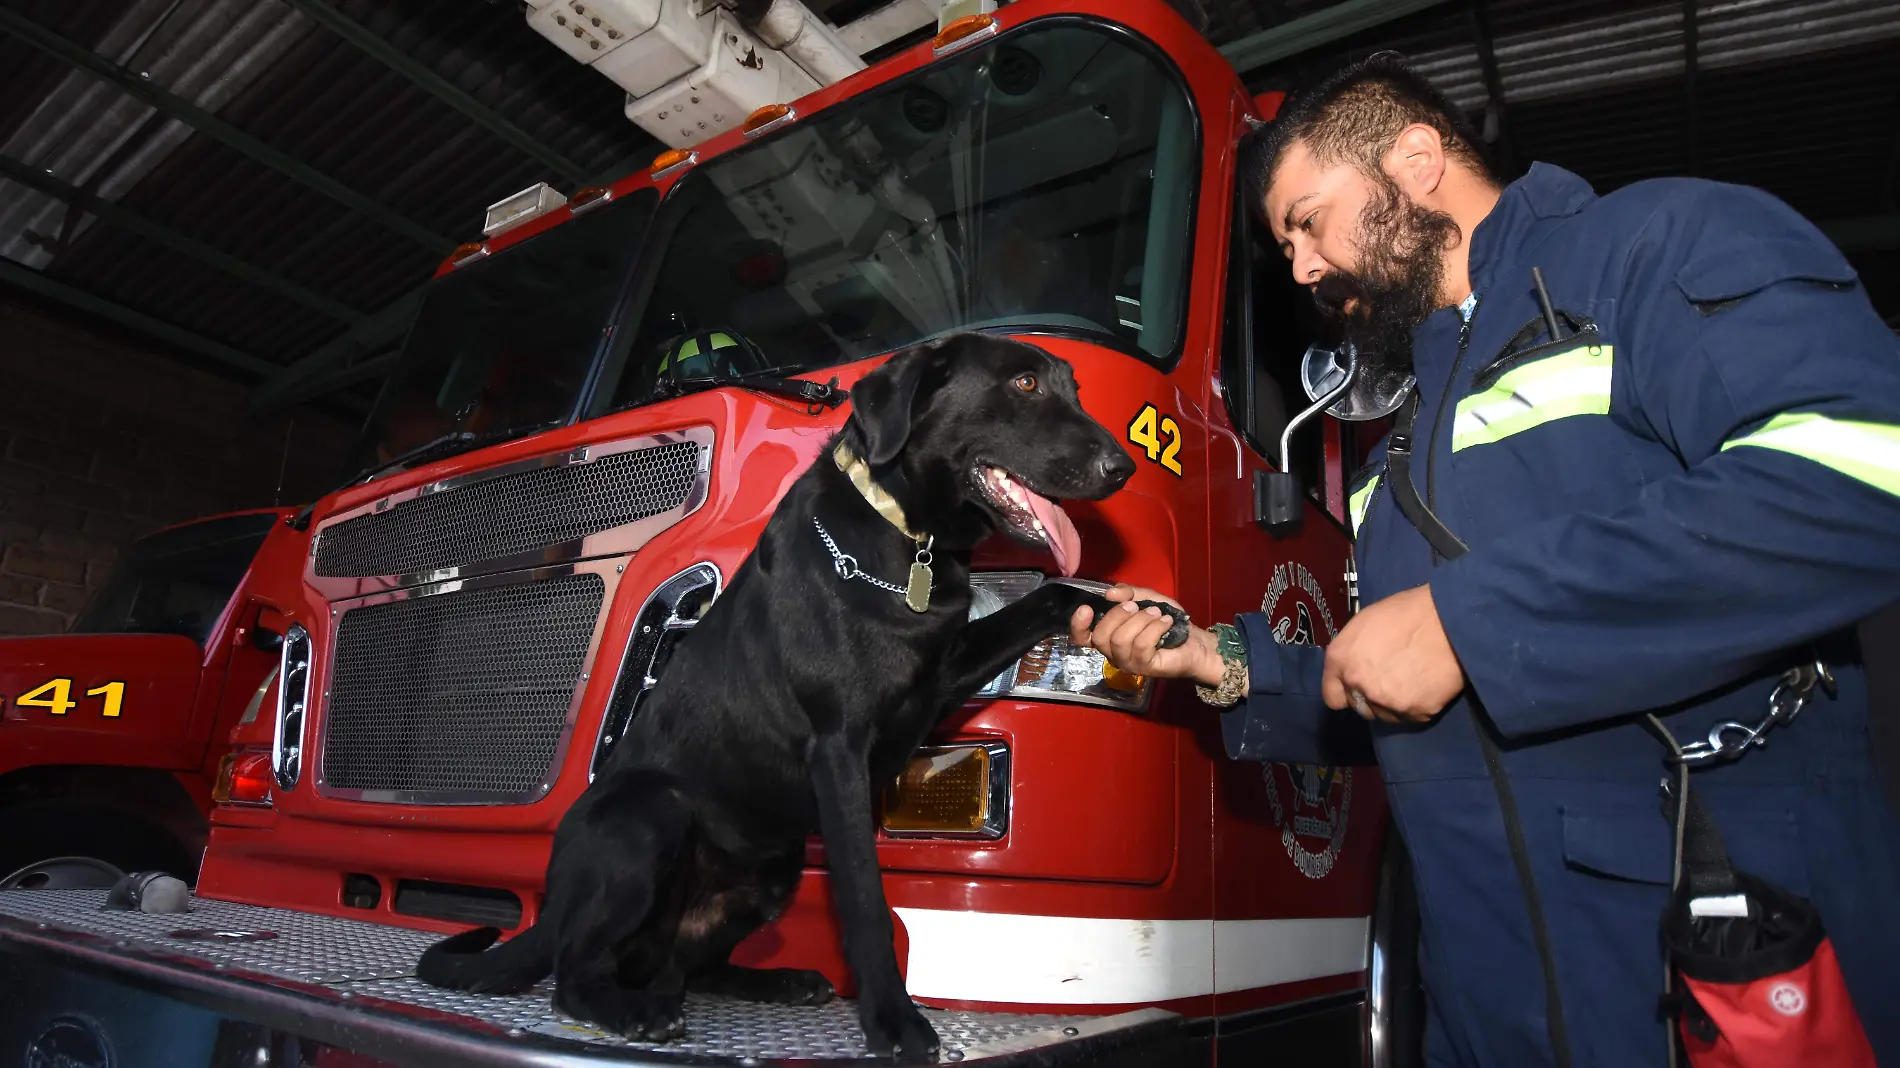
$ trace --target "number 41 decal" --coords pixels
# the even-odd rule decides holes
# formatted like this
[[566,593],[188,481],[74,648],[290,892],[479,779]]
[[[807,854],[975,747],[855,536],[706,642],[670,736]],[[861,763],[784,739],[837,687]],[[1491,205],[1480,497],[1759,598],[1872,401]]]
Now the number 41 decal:
[[[69,678],[55,678],[16,698],[16,706],[45,708],[51,715],[64,716],[78,705],[71,698],[73,680]],[[104,697],[102,715],[106,718],[117,718],[121,715],[125,686],[123,681],[113,681],[85,691],[85,695]]]
[[[1128,437],[1131,442],[1143,448],[1149,460],[1156,462],[1179,477],[1183,472],[1178,456],[1181,446],[1180,428],[1172,417],[1160,414],[1153,404],[1147,404],[1137,414],[1128,426]],[[1162,435],[1168,439],[1164,446]]]

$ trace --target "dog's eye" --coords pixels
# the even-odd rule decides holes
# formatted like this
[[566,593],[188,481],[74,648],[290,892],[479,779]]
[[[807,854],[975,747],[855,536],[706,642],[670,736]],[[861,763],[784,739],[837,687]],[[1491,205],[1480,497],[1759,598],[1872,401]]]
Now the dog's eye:
[[1035,393],[1038,387],[1038,380],[1034,374],[1025,373],[1018,376],[1012,380],[1012,385],[1024,393]]

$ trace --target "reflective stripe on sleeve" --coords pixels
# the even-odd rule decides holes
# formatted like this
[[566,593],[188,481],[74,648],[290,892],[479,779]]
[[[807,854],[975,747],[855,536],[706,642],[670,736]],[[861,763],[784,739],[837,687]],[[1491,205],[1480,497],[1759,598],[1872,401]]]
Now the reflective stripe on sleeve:
[[1453,430],[1452,452],[1494,442],[1554,420],[1580,415],[1608,414],[1612,392],[1613,346],[1602,345],[1570,350],[1513,369],[1484,391],[1462,399],[1457,405]]
[[1379,475],[1374,475],[1366,484],[1350,495],[1348,505],[1351,532],[1356,536],[1363,522],[1373,494],[1379,482]]
[[1800,456],[1894,495],[1900,495],[1900,426],[1834,419],[1817,413],[1784,413],[1772,419],[1760,429],[1723,444],[1722,451],[1745,445],[1778,450]]

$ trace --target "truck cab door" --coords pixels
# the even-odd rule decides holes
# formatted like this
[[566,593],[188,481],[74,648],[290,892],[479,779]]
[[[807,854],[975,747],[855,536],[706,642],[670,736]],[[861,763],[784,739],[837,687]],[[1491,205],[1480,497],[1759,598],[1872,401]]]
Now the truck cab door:
[[[1350,428],[1327,416],[1314,419],[1295,430],[1290,467],[1300,480],[1302,513],[1298,526],[1274,536],[1255,521],[1254,475],[1279,468],[1279,439],[1290,418],[1310,405],[1299,379],[1300,358],[1317,334],[1317,316],[1308,293],[1293,282],[1287,265],[1237,191],[1230,242],[1227,302],[1216,403],[1210,404],[1210,560],[1214,608],[1207,622],[1230,621],[1238,613],[1263,613],[1280,643],[1325,646],[1349,616],[1346,581],[1352,541],[1344,523],[1346,478],[1361,452]],[[1374,768],[1221,759],[1214,789],[1215,959],[1221,1059],[1254,1061],[1283,1046],[1277,1027],[1225,1023],[1268,1005],[1345,993],[1365,984],[1367,917],[1371,914],[1386,817],[1382,785]]]

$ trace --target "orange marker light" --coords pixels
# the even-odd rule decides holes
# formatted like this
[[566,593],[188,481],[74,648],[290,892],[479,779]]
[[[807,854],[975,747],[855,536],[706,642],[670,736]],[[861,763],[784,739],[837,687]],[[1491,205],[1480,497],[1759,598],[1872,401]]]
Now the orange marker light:
[[748,139],[761,135],[795,120],[797,116],[794,108],[786,104],[772,104],[761,107],[750,114],[742,125],[743,136]]
[[461,244],[448,255],[448,261],[450,265],[458,267],[466,263],[486,256],[488,252],[485,243],[475,242]]
[[955,19],[933,39],[933,53],[939,56],[974,44],[997,34],[1001,26],[991,14],[978,14]]
[[568,201],[569,215],[577,215],[590,208],[607,202],[612,199],[610,191],[606,187],[598,186],[590,186],[578,190]]
[[981,746],[957,746],[953,747],[932,747],[911,758],[897,780],[885,787],[882,825],[887,833],[955,836],[981,834],[991,821],[991,755]]
[[654,159],[650,167],[650,177],[656,180],[696,162],[697,154],[694,150],[681,148],[669,150],[662,153]]

